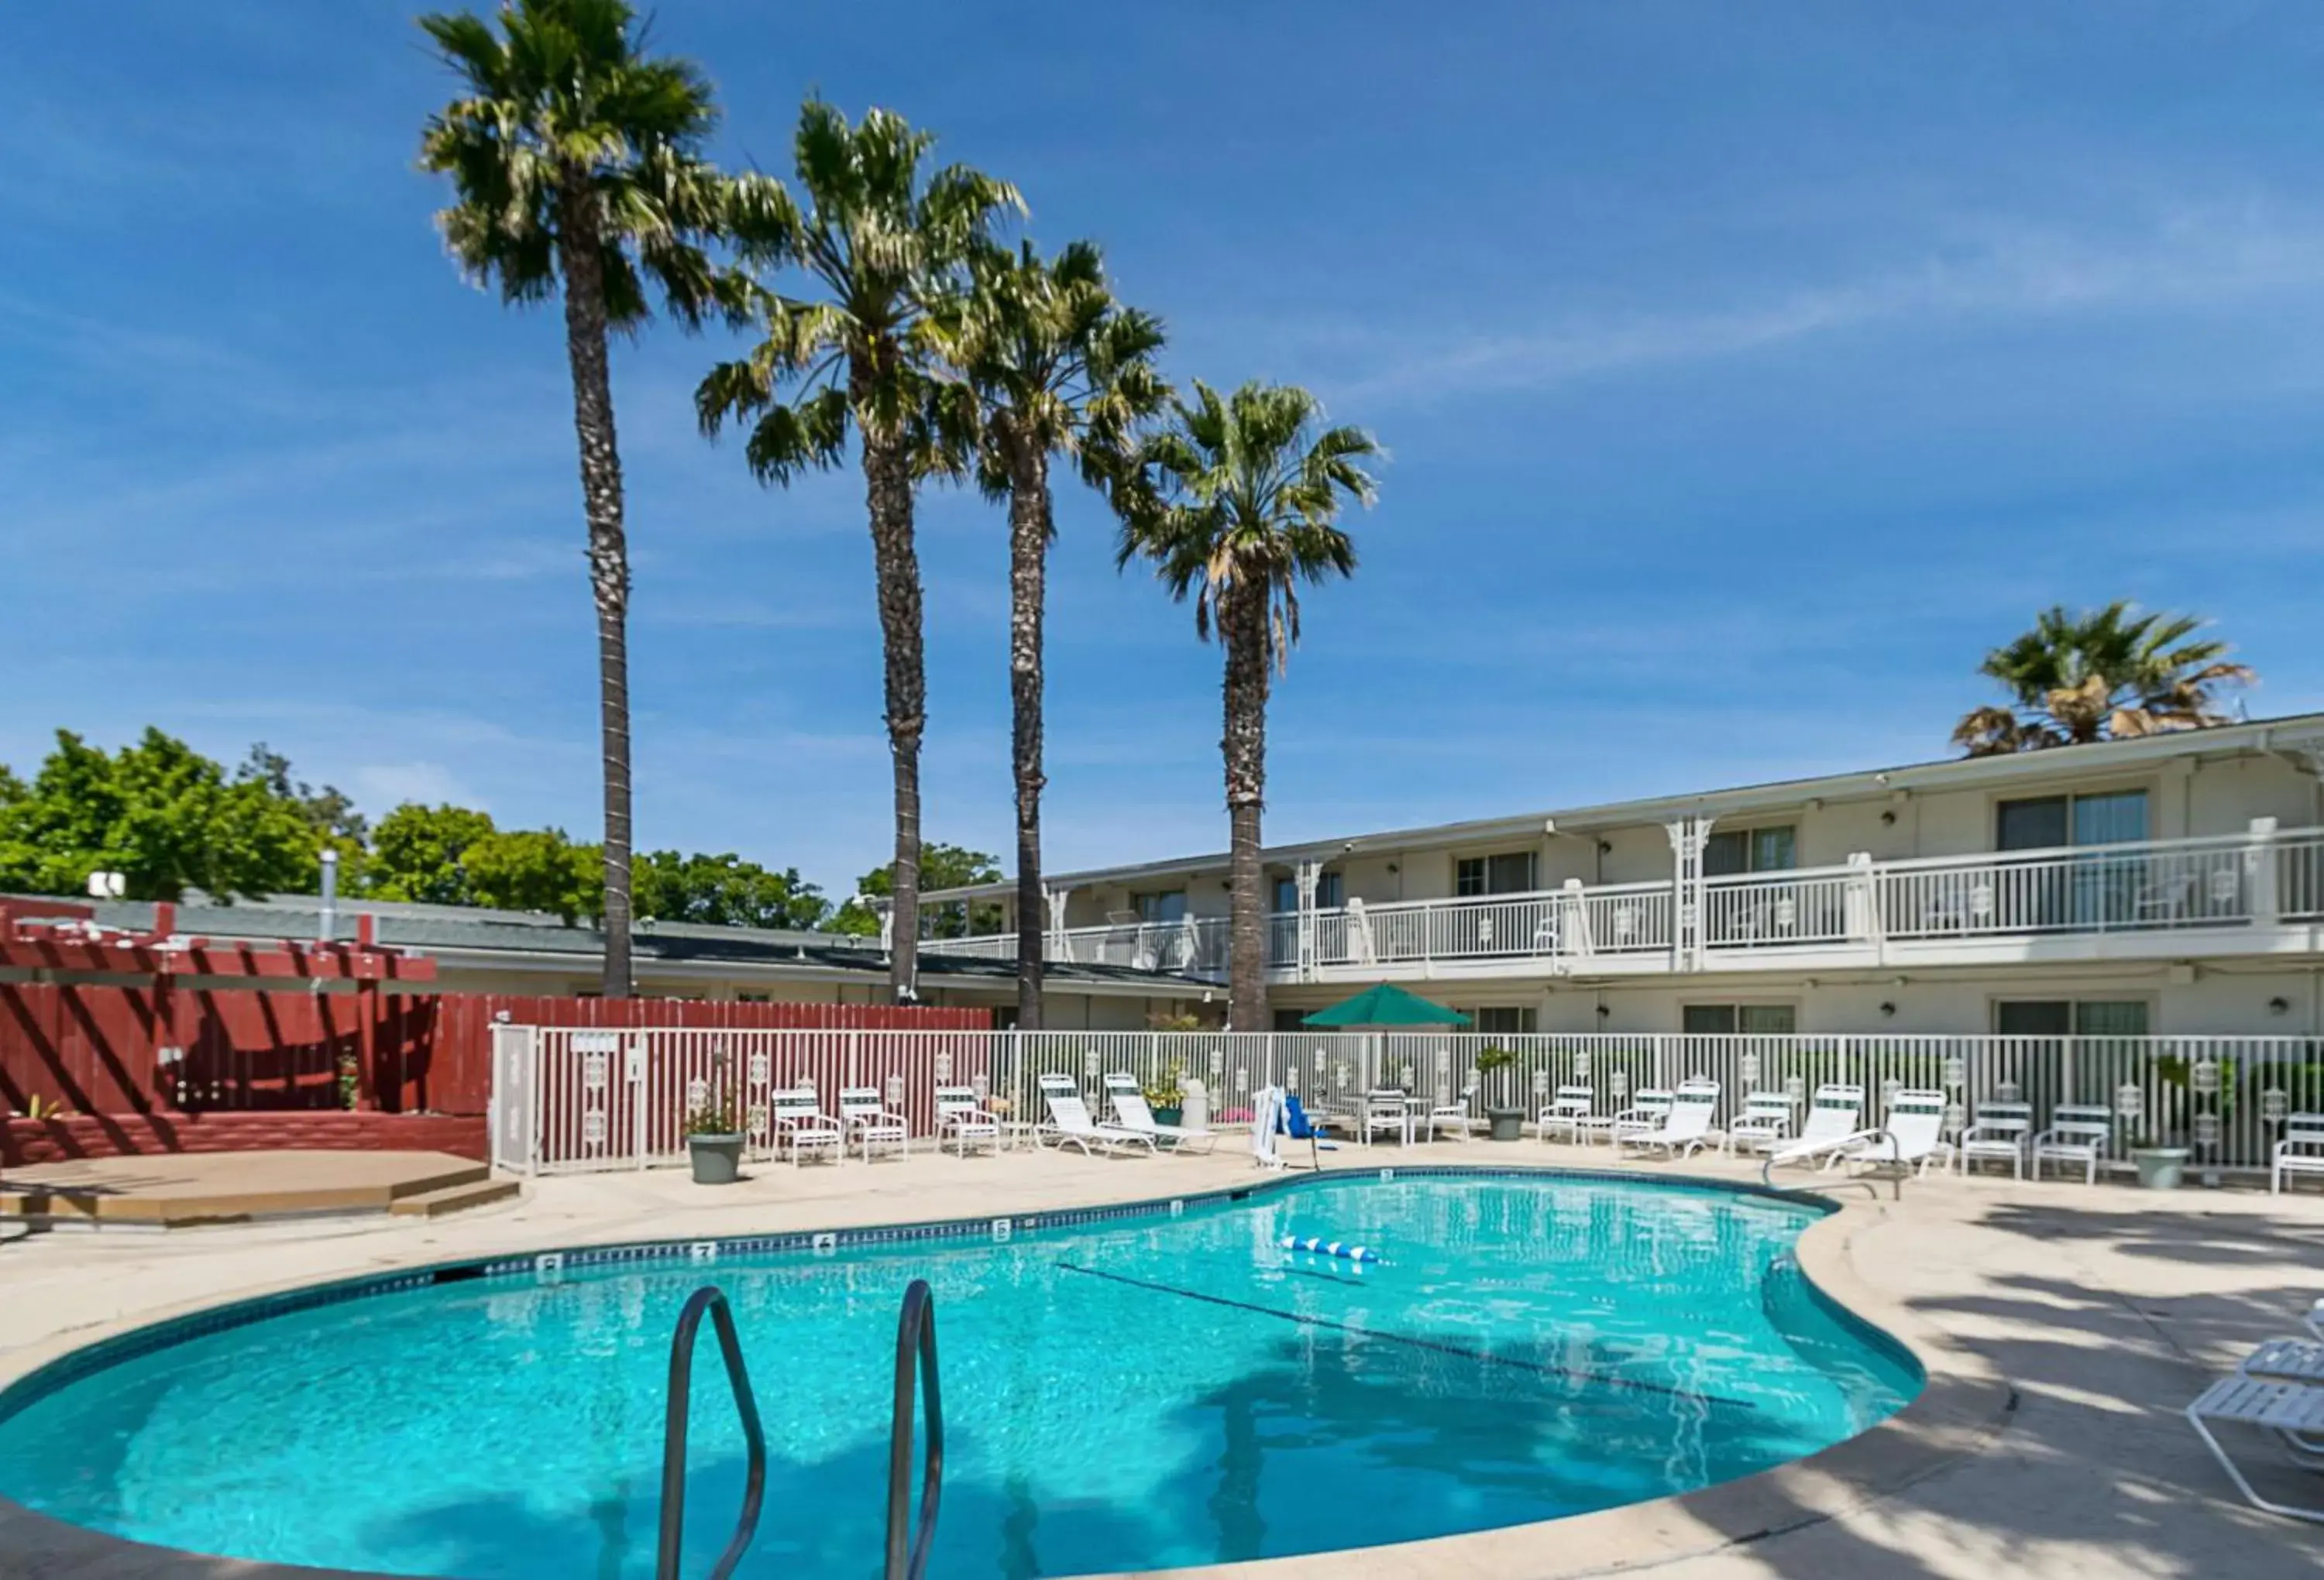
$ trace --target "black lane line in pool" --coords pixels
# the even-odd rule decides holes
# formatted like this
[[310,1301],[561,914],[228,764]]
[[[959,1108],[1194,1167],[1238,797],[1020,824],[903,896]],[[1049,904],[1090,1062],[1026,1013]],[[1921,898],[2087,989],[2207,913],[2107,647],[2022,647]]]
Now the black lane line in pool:
[[1757,1412],[1758,1407],[1747,1401],[1689,1392],[1657,1383],[1582,1371],[1479,1351],[1444,1342],[1277,1309],[1058,1261],[1056,1265],[1065,1271],[1146,1291],[1167,1294],[1301,1325],[1329,1329],[1466,1359],[1486,1366],[1508,1366],[1552,1376],[1613,1388],[1655,1393],[1696,1402]]

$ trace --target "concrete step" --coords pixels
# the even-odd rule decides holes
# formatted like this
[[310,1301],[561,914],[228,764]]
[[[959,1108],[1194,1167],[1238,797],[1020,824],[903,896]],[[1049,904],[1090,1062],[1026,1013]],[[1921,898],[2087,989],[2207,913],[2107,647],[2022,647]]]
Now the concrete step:
[[491,1166],[481,1162],[464,1164],[454,1162],[451,1166],[437,1170],[423,1176],[398,1180],[388,1186],[387,1198],[391,1204],[401,1199],[490,1180],[493,1176]]
[[489,1170],[479,1170],[484,1178],[394,1198],[387,1208],[392,1215],[432,1217],[504,1200],[520,1194],[520,1181],[490,1178]]

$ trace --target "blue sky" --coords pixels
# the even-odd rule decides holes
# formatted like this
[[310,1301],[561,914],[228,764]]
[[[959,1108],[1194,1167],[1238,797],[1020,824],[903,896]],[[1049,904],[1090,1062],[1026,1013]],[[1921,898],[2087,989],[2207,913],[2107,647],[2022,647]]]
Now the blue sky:
[[[1354,583],[1317,592],[1271,720],[1269,838],[1302,837],[1941,756],[1951,719],[1987,697],[1974,665],[2045,603],[2127,597],[2210,616],[2264,675],[2255,713],[2324,707],[2316,583],[2324,491],[2324,12],[2303,5],[1379,5],[665,4],[658,40],[708,68],[728,115],[716,152],[781,170],[800,96],[893,107],[1028,193],[1039,240],[1100,239],[1126,296],[1169,321],[1173,376],[1304,381],[1391,451]],[[440,190],[411,165],[420,123],[451,90],[401,5],[152,4],[111,5],[102,40],[69,7],[9,7],[0,62],[0,477],[5,480],[0,759],[29,769],[59,724],[113,743],[153,721],[229,758],[261,737],[377,812],[407,796],[481,804],[506,822],[595,831],[594,650],[559,326],[462,285],[430,229]],[[869,550],[853,473],[770,493],[694,431],[687,396],[722,343],[664,330],[617,353],[615,375],[636,568],[632,645],[641,844],[739,850],[839,889],[885,856],[888,785]],[[1216,655],[1144,574],[1117,575],[1102,512],[1067,491],[1051,588],[1048,856],[1054,868],[1222,847]],[[1004,551],[1000,513],[957,492],[923,501],[932,703],[925,769],[931,836],[1009,848]]]

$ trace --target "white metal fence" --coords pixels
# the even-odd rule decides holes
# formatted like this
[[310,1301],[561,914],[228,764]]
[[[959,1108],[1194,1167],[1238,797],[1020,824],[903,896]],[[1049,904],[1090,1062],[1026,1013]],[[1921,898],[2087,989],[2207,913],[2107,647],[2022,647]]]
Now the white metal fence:
[[[1868,1124],[1877,1119],[1881,1094],[1903,1088],[1943,1089],[1951,1103],[1947,1129],[1957,1132],[1985,1101],[2029,1101],[2042,1124],[2061,1103],[2103,1103],[2117,1115],[2108,1157],[2121,1161],[2136,1142],[2168,1139],[2193,1146],[2199,1168],[2262,1169],[2289,1113],[2324,1111],[2324,1040],[2295,1037],[2012,1037],[1984,1035],[1721,1035],[1146,1033],[632,1030],[503,1027],[495,1035],[493,1146],[496,1164],[532,1172],[650,1167],[685,1160],[684,1115],[706,1100],[730,1102],[757,1156],[771,1148],[770,1092],[810,1085],[831,1110],[841,1086],[875,1086],[921,1137],[931,1134],[936,1086],[970,1086],[1020,1121],[1041,1117],[1036,1083],[1043,1074],[1068,1074],[1097,1100],[1101,1076],[1126,1070],[1151,1089],[1172,1089],[1184,1079],[1204,1083],[1214,1126],[1248,1123],[1252,1093],[1268,1085],[1284,1086],[1326,1112],[1351,1107],[1368,1089],[1395,1086],[1439,1101],[1523,1107],[1529,1119],[1558,1085],[1589,1085],[1602,1113],[1622,1108],[1638,1091],[1702,1076],[1720,1083],[1722,1120],[1751,1092],[1786,1092],[1802,1107],[1819,1083],[1848,1080],[1868,1089]],[[1480,1073],[1478,1058],[1489,1049],[1508,1053],[1508,1061]]]

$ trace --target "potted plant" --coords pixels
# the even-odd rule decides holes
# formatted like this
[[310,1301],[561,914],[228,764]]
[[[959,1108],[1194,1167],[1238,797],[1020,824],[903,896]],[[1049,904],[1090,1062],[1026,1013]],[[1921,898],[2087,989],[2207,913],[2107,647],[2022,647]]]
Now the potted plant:
[[1157,1082],[1143,1089],[1144,1098],[1157,1123],[1167,1125],[1177,1125],[1183,1122],[1184,1070],[1182,1066],[1173,1066]]
[[712,1091],[691,1106],[683,1121],[694,1182],[706,1185],[734,1183],[740,1179],[740,1162],[746,1137],[738,1125],[731,1100],[721,1091]]
[[2184,1167],[2191,1153],[2181,1138],[2183,1133],[2178,1122],[2188,1097],[2183,1070],[2176,1077],[2167,1070],[2157,1089],[2154,1106],[2140,1105],[2137,1113],[2138,1129],[2129,1153],[2143,1190],[2176,1190],[2182,1184]]
[[[1515,1065],[1517,1057],[1513,1052],[1499,1047],[1489,1047],[1478,1052],[1473,1066],[1480,1079],[1489,1082],[1494,1098],[1504,1098],[1506,1082],[1501,1074]],[[1514,1142],[1519,1140],[1526,1110],[1520,1106],[1488,1100],[1483,1109],[1489,1125],[1489,1139],[1498,1142]]]

